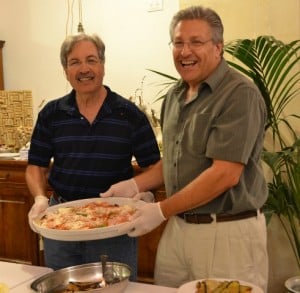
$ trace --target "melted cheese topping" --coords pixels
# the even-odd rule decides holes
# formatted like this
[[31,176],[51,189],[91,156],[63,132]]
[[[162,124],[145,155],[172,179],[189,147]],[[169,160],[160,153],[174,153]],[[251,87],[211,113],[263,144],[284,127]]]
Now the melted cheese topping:
[[50,229],[67,230],[83,230],[96,228],[107,227],[123,223],[128,222],[136,210],[134,207],[127,205],[120,206],[116,204],[110,204],[106,202],[97,201],[91,202],[82,206],[67,207],[59,208],[56,211],[48,213],[40,219],[38,223],[41,227]]

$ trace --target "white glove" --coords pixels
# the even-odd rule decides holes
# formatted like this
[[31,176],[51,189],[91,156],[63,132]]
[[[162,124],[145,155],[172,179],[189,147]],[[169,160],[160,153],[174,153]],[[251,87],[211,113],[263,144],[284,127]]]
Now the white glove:
[[131,224],[131,229],[129,233],[127,234],[131,237],[135,237],[143,235],[151,231],[157,227],[164,221],[166,220],[161,210],[159,201],[155,203],[151,203],[145,204],[138,208],[137,212],[133,215],[133,220]]
[[153,193],[149,191],[150,192],[142,192],[137,194],[132,198],[135,200],[142,200],[149,203],[152,202],[154,202],[154,195]]
[[48,202],[49,201],[47,197],[42,195],[38,195],[37,197],[36,195],[34,199],[35,201],[28,214],[28,219],[30,227],[34,232],[37,232],[34,227],[32,222],[35,219],[49,207]]
[[111,186],[106,192],[102,193],[99,194],[100,197],[127,197],[131,198],[135,196],[139,191],[138,187],[134,179],[132,177],[131,179],[125,180],[112,185]]

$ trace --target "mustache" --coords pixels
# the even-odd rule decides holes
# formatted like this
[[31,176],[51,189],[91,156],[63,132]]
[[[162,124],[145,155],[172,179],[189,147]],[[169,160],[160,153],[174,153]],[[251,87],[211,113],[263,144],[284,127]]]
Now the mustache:
[[94,75],[90,73],[82,73],[77,76],[78,79],[85,78],[94,78]]

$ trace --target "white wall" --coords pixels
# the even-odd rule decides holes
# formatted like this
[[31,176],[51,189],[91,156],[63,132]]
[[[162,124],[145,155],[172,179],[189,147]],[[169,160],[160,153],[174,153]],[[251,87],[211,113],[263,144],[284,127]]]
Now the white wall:
[[[151,12],[147,11],[148,0],[82,0],[82,21],[86,33],[99,33],[106,45],[106,69],[105,84],[126,97],[134,96],[136,89],[140,87],[144,76],[143,98],[159,113],[160,103],[153,103],[159,89],[158,84],[162,79],[149,72],[146,68],[160,70],[172,75],[176,75],[168,43],[169,39],[168,31],[169,23],[173,14],[180,8],[177,0],[164,0],[162,11]],[[28,89],[33,91],[34,113],[35,118],[41,101],[56,98],[63,95],[71,89],[65,79],[59,58],[60,46],[67,33],[76,33],[79,20],[78,0],[0,0],[0,39],[5,41],[3,52],[5,90],[18,90]]]
[[180,0],[180,8],[184,8],[193,5],[200,4],[214,9],[221,16],[224,27],[224,38],[226,42],[237,38],[254,38],[260,35],[272,35],[281,40],[288,42],[300,37],[300,20],[299,16],[300,12],[300,0],[213,0]]

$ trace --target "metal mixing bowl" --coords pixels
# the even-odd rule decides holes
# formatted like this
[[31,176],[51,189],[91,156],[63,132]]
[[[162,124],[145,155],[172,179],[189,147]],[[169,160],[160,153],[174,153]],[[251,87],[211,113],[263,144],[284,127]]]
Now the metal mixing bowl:
[[[62,292],[70,282],[102,282],[102,266],[101,262],[97,262],[69,267],[52,272],[40,277],[33,282],[32,281],[31,288],[34,290],[41,293],[53,293]],[[107,269],[112,269],[116,280],[113,284],[109,284],[102,288],[92,289],[87,292],[115,293],[122,293],[126,288],[128,284],[131,271],[130,267],[126,264],[115,262],[107,262],[106,265]]]
[[300,276],[294,276],[296,277],[292,277],[285,281],[285,288],[289,291],[287,292],[296,293],[300,293]]

